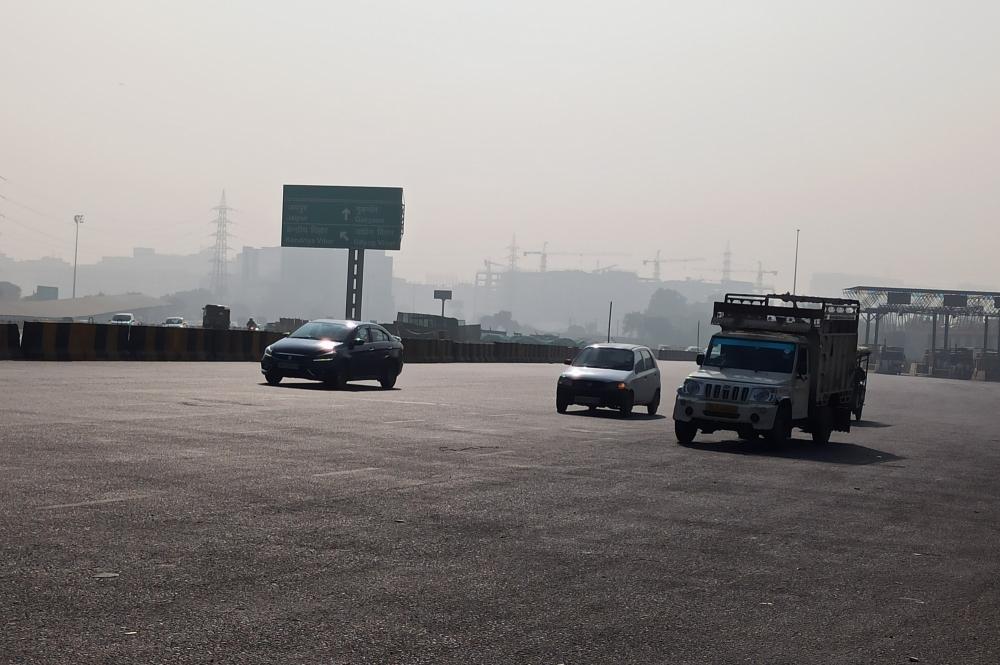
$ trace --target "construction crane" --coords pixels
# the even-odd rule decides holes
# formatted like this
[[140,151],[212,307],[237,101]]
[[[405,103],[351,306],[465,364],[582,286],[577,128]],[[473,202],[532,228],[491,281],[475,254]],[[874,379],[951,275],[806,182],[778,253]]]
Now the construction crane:
[[681,259],[677,258],[667,259],[662,259],[660,255],[662,250],[657,250],[655,258],[642,261],[643,265],[653,264],[654,268],[653,279],[656,281],[660,281],[661,277],[661,263],[680,263],[684,264],[706,260],[703,258],[685,258]]
[[548,242],[543,242],[541,250],[527,250],[523,252],[523,256],[536,255],[540,257],[539,272],[547,272],[547,261],[549,256],[575,256],[579,257],[592,256],[606,257],[613,256],[627,256],[629,254],[604,252],[595,253],[581,252],[548,252]]
[[712,272],[718,272],[723,274],[722,281],[730,281],[732,273],[754,273],[756,277],[755,287],[759,290],[764,290],[763,280],[765,275],[777,276],[779,274],[777,270],[765,270],[762,265],[762,262],[758,261],[758,266],[756,270],[750,269],[733,269],[727,265],[722,268],[715,268],[703,269]]

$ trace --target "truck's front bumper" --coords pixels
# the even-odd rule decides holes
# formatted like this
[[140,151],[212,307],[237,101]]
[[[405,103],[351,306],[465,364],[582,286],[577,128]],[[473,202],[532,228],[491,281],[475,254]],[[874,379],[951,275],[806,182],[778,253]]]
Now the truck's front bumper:
[[768,431],[772,429],[777,412],[777,405],[772,403],[739,403],[715,402],[679,396],[675,400],[673,418],[678,421],[696,423],[699,427],[706,426],[713,429],[730,430],[752,429],[756,431]]

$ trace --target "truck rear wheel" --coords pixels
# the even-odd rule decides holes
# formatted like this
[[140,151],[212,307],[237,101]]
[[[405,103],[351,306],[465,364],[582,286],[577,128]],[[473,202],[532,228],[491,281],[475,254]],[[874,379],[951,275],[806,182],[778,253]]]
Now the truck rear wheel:
[[693,423],[675,420],[675,433],[677,440],[680,444],[689,444],[693,442],[698,432],[698,428]]
[[822,407],[816,414],[813,421],[810,426],[812,439],[814,443],[822,445],[829,442],[832,430],[833,410],[829,407]]

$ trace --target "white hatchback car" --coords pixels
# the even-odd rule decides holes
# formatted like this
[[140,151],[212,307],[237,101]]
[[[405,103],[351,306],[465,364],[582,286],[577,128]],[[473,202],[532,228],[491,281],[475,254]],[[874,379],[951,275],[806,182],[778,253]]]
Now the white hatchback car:
[[571,404],[587,405],[592,411],[602,406],[617,409],[622,417],[627,417],[635,405],[645,405],[650,415],[657,413],[661,395],[660,374],[653,354],[647,347],[627,344],[595,344],[585,348],[571,361],[565,361],[571,366],[560,375],[557,386],[556,405],[558,413],[564,413]]

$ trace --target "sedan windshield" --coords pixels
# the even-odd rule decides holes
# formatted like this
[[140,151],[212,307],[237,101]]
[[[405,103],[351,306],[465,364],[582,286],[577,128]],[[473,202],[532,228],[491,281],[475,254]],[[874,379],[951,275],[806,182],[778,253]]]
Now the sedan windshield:
[[183,319],[179,318],[168,318],[166,321],[167,324],[179,324],[183,322]]
[[290,335],[291,338],[312,339],[321,340],[344,341],[353,329],[346,325],[337,323],[321,322],[311,322],[302,326]]
[[113,316],[111,320],[118,322],[127,322],[133,319],[131,315],[118,314]]
[[795,347],[794,343],[716,337],[711,342],[702,366],[708,367],[729,368],[790,374],[793,368]]
[[634,364],[634,356],[633,351],[625,349],[589,347],[582,350],[573,361],[572,366],[579,367],[598,368],[625,371],[632,371]]

